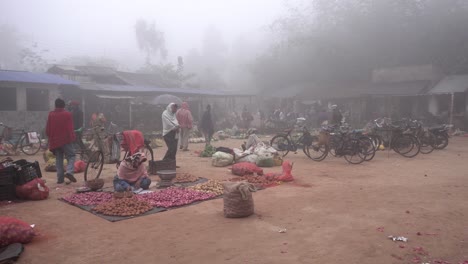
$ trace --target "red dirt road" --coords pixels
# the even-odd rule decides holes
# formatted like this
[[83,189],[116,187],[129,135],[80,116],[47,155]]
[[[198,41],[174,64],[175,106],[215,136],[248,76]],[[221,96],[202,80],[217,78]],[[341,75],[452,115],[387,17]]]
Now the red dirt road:
[[[303,153],[289,154],[288,159],[295,162],[293,172],[297,181],[254,193],[256,215],[242,219],[225,219],[222,213],[223,199],[212,200],[196,205],[133,219],[112,223],[57,200],[80,184],[56,187],[54,173],[45,176],[51,189],[51,196],[47,201],[17,203],[0,207],[0,215],[14,216],[35,225],[41,235],[28,245],[18,263],[263,263],[445,263],[460,263],[468,260],[468,138],[452,138],[448,149],[407,159],[391,152],[379,152],[374,161],[360,165],[349,165],[343,158],[328,158],[321,162],[310,161]],[[224,179],[232,177],[226,168],[212,168],[209,159],[196,158],[193,153],[178,153],[180,171],[207,178]],[[105,173],[106,185],[110,185],[114,172],[113,166],[107,166]],[[388,235],[400,235],[410,238],[407,243],[390,241]],[[216,145],[238,146],[242,142],[230,140]],[[156,155],[159,159],[163,155],[164,149],[156,149]],[[192,149],[202,149],[202,145],[192,145]],[[283,227],[287,233],[278,233]],[[266,172],[281,170],[277,167]],[[82,175],[77,175],[78,180],[82,181]]]

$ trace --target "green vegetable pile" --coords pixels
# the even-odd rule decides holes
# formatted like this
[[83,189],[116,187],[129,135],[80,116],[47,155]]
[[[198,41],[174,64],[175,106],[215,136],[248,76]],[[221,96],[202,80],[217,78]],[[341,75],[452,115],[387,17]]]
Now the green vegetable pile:
[[201,152],[200,157],[212,157],[213,154],[216,153],[216,148],[212,147],[214,146],[209,145],[205,147],[204,151]]

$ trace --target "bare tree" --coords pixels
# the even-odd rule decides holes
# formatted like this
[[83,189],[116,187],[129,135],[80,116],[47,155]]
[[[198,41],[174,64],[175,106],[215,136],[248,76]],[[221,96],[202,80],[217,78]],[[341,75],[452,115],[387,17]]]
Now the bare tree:
[[143,19],[139,19],[135,25],[135,32],[137,41],[139,48],[142,52],[146,53],[146,62],[148,65],[151,64],[151,58],[155,55],[159,55],[162,60],[166,59],[167,55],[167,50],[165,46],[165,41],[164,32],[158,29],[155,22],[149,23]]

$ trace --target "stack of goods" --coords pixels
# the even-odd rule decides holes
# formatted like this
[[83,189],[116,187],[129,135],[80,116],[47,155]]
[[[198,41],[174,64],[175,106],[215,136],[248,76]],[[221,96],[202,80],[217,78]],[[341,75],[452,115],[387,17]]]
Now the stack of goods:
[[263,169],[260,168],[256,165],[252,163],[246,162],[240,162],[242,163],[237,163],[233,165],[231,170],[234,175],[240,176],[256,174],[259,175],[263,175]]
[[219,196],[223,194],[223,186],[221,182],[216,180],[209,180],[209,181],[204,183],[189,187],[191,189],[198,191],[212,193],[216,195],[217,196]]
[[187,205],[197,201],[201,201],[211,199],[217,196],[212,193],[196,191],[196,190],[180,188],[168,188],[157,192],[143,194],[137,196],[137,200],[138,199],[149,202],[153,206],[158,207],[162,207],[166,208]]
[[251,216],[254,212],[254,204],[253,200],[252,193],[256,191],[256,187],[251,184],[243,182],[231,183],[233,182],[227,182],[223,184],[224,188],[224,198],[223,196],[224,204],[224,216],[228,218],[237,218]]
[[133,197],[133,198],[114,199],[108,202],[102,203],[93,208],[93,211],[106,215],[115,216],[133,216],[142,214],[152,210],[153,207],[147,202],[142,200],[137,199]]
[[15,161],[9,158],[7,158],[0,162],[0,200],[12,200],[17,197],[21,199],[32,200],[42,200],[47,198],[49,194],[49,190],[42,179],[40,179],[42,176],[38,162],[29,162],[23,159]]

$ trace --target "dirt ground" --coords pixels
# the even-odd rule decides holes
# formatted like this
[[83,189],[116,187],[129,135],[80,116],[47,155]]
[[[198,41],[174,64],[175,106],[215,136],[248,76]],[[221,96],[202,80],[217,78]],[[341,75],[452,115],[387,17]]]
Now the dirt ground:
[[[468,260],[468,138],[452,138],[448,149],[407,159],[391,152],[379,152],[372,162],[359,165],[350,165],[342,158],[328,158],[321,162],[311,161],[302,153],[288,155],[287,159],[295,162],[293,172],[296,181],[254,193],[256,215],[242,219],[229,219],[222,217],[223,199],[218,199],[191,206],[156,214],[113,223],[57,200],[82,184],[82,175],[76,175],[80,183],[57,187],[54,173],[44,175],[51,190],[51,197],[46,201],[16,203],[0,206],[0,215],[14,216],[35,225],[40,234],[26,249],[18,263],[262,263],[463,263]],[[227,168],[211,168],[210,159],[197,158],[193,152],[180,152],[178,158],[179,170],[207,178],[224,179],[232,177]],[[115,172],[114,165],[108,165],[103,173],[107,185],[111,185],[111,179]],[[400,235],[410,238],[407,243],[390,241],[388,235]],[[241,141],[230,140],[216,143],[217,146],[239,146]],[[161,158],[165,150],[161,148],[155,150],[156,158]],[[203,149],[201,144],[191,144],[192,150]],[[286,233],[279,233],[279,229],[287,229]],[[266,172],[281,170],[277,167]]]

